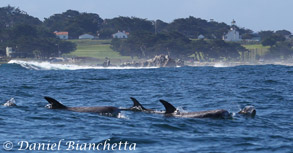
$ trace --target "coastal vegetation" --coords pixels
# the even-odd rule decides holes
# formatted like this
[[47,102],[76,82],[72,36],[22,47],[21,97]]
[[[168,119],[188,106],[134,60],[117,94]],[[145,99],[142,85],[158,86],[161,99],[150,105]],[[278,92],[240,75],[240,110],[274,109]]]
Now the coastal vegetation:
[[[244,60],[244,56],[254,56],[255,61],[261,58],[266,59],[288,59],[293,56],[292,41],[289,37],[292,33],[286,30],[270,31],[262,31],[257,34],[260,39],[258,43],[254,41],[248,43],[244,41],[235,43],[223,41],[222,36],[229,31],[232,27],[239,32],[243,39],[251,40],[257,35],[251,30],[229,25],[211,20],[209,21],[193,17],[175,19],[173,22],[169,23],[159,20],[150,20],[134,17],[116,17],[112,19],[102,19],[98,14],[92,13],[83,13],[73,10],[68,10],[62,13],[53,15],[41,21],[37,18],[31,16],[18,8],[9,6],[0,8],[0,56],[5,56],[5,48],[9,46],[17,53],[19,57],[42,58],[56,57],[61,55],[65,56],[92,57],[98,59],[103,59],[106,57],[113,59],[118,59],[151,58],[159,54],[165,54],[174,58],[187,59],[192,59],[196,61],[237,61]],[[118,31],[125,31],[129,34],[127,39],[112,39],[112,34]],[[54,31],[64,31],[68,32],[69,40],[62,40],[56,37]],[[78,37],[83,34],[92,34],[97,40],[78,40]],[[204,36],[204,38],[197,38],[200,36]]]
[[42,22],[38,19],[28,15],[24,12],[15,7],[7,6],[9,7],[0,8],[1,28],[0,33],[0,51],[3,56],[5,53],[5,48],[8,46],[12,46],[17,53],[19,57],[44,58],[58,56],[64,53],[68,53],[76,49],[76,44],[70,42],[64,41],[57,39],[55,35],[45,27],[43,27]]
[[[217,39],[211,40],[191,40],[180,33],[176,32],[165,33],[161,33],[155,34],[147,32],[135,32],[127,39],[113,39],[111,43],[113,50],[117,50],[121,55],[132,56],[136,56],[140,58],[150,58],[156,55],[163,54],[169,55],[174,58],[188,59],[192,54],[203,55],[196,59],[198,60],[207,61],[212,60],[216,60],[227,59],[227,60],[239,58],[239,52],[248,51],[238,43],[226,43],[225,41]],[[141,37],[142,34],[146,37]]]
[[96,35],[98,30],[100,30],[103,22],[103,19],[100,18],[98,14],[90,13],[81,13],[77,11],[73,10],[69,10],[61,14],[55,14],[44,20],[43,25],[47,28],[52,32],[57,31],[67,31],[69,34],[69,38],[72,39],[76,39],[80,35],[87,33],[91,34]]
[[291,34],[292,33],[286,30],[279,30],[275,32],[273,31],[264,31],[259,34],[263,37],[262,38],[261,44],[264,46],[269,46],[268,52],[264,55],[265,60],[266,59],[273,60],[281,59],[283,60],[292,59],[293,55],[293,41],[289,39],[286,39],[286,36],[290,36]]

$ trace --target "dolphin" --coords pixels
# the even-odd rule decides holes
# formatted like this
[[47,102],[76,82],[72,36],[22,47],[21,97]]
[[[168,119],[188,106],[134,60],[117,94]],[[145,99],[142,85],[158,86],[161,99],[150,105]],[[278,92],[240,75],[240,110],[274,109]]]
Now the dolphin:
[[[224,118],[222,119],[232,118],[232,113],[230,113],[226,110],[222,109],[213,110],[194,112],[181,112],[174,107],[173,105],[168,102],[164,100],[160,100],[160,101],[164,106],[166,110],[165,112],[165,116],[170,116],[188,118]],[[254,117],[256,113],[256,111],[254,107],[252,106],[247,106],[242,109],[242,110],[237,113],[240,114],[248,116],[253,117]]]
[[238,112],[238,114],[241,114],[247,116],[254,117],[256,115],[256,111],[254,106],[245,106],[243,109]]
[[137,111],[149,113],[158,114],[162,114],[166,113],[164,111],[160,111],[152,109],[148,109],[143,106],[138,100],[132,97],[129,98],[133,101],[133,106],[129,108],[125,109],[121,109],[121,110],[130,111]]
[[148,113],[159,114],[163,114],[166,116],[186,117],[189,118],[203,118],[207,117],[214,118],[226,118],[230,117],[230,113],[229,115],[228,111],[222,110],[215,110],[198,112],[180,113],[179,112],[173,105],[166,101],[162,100],[159,101],[165,106],[166,111],[160,111],[152,109],[147,109],[140,104],[135,98],[131,97],[130,98],[133,102],[133,106],[130,108],[124,110],[139,111]]
[[194,112],[181,112],[174,107],[173,105],[168,102],[164,100],[160,100],[160,101],[164,106],[166,110],[165,112],[165,116],[183,117],[184,118],[222,118],[226,119],[227,118],[231,118],[232,116],[228,111],[223,109],[213,110],[204,111]]
[[[138,111],[147,113],[160,114],[165,114],[165,116],[174,116],[178,117],[195,118],[230,118],[232,117],[232,113],[230,113],[226,110],[222,109],[214,110],[203,111],[195,112],[190,112],[186,113],[180,112],[174,106],[168,102],[164,100],[160,100],[160,101],[164,106],[166,110],[166,111],[150,109],[145,108],[138,100],[132,97],[129,98],[133,101],[133,106],[129,108],[125,109],[121,109],[123,110]],[[255,106],[245,106],[244,108],[237,113],[238,114],[244,115],[248,117],[253,117],[256,115],[256,111],[254,107]]]
[[105,106],[87,107],[68,107],[62,104],[56,100],[50,97],[44,97],[49,103],[49,104],[45,106],[50,109],[59,109],[72,111],[77,112],[97,113],[103,115],[114,116],[118,116],[119,112],[120,114],[120,109],[119,109],[116,107],[109,106]]
[[18,106],[15,104],[15,100],[16,99],[12,98],[11,99],[4,103],[3,106],[8,106],[6,107],[14,106]]

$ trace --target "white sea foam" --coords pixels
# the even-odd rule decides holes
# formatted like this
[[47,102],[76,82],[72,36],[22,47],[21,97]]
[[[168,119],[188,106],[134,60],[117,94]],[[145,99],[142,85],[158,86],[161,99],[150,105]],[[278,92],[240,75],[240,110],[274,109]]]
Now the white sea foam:
[[244,63],[243,64],[239,63],[232,63],[216,62],[198,62],[194,63],[188,66],[199,67],[209,66],[218,68],[227,67],[232,67],[240,65],[248,65]]
[[121,112],[119,113],[118,114],[117,118],[128,119],[130,118],[125,114]]
[[183,113],[187,113],[189,111],[182,109],[184,108],[180,106],[180,107],[175,108],[180,112]]
[[223,67],[227,67],[228,66],[223,63],[216,63],[215,62],[214,67],[219,68]]
[[34,61],[33,61],[15,60],[12,60],[7,63],[12,64],[18,64],[23,67],[27,69],[38,70],[75,70],[92,69],[145,69],[158,68],[156,67],[113,67],[115,66],[111,67],[93,66],[84,66],[72,64],[65,64],[53,63],[42,61],[44,62]]
[[210,66],[218,68],[230,67],[243,66],[247,66],[264,65],[274,65],[289,66],[293,66],[293,61],[291,62],[287,61],[289,62],[282,62],[270,61],[268,62],[251,62],[253,63],[247,62],[197,62],[190,65],[191,66],[195,67],[199,67]]

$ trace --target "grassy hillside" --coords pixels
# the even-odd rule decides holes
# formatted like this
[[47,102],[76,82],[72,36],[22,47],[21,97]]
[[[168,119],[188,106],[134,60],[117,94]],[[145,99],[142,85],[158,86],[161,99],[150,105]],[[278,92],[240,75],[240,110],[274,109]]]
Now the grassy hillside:
[[96,58],[102,60],[106,59],[104,58],[106,57],[110,58],[112,60],[131,60],[131,57],[129,56],[121,56],[118,52],[114,51],[110,48],[110,44],[111,40],[71,40],[69,41],[73,42],[77,44],[77,50],[71,53],[66,55],[66,56],[83,57],[91,57]]

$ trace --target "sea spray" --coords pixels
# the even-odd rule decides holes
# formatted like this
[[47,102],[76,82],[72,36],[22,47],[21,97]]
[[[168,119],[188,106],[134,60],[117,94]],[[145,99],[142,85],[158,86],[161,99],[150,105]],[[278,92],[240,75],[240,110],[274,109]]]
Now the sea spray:
[[12,64],[17,64],[27,69],[34,70],[75,70],[94,69],[146,69],[157,68],[155,67],[114,67],[116,66],[111,67],[93,66],[85,66],[72,64],[68,64],[52,63],[45,61],[32,61],[16,60],[12,60],[7,63]]

